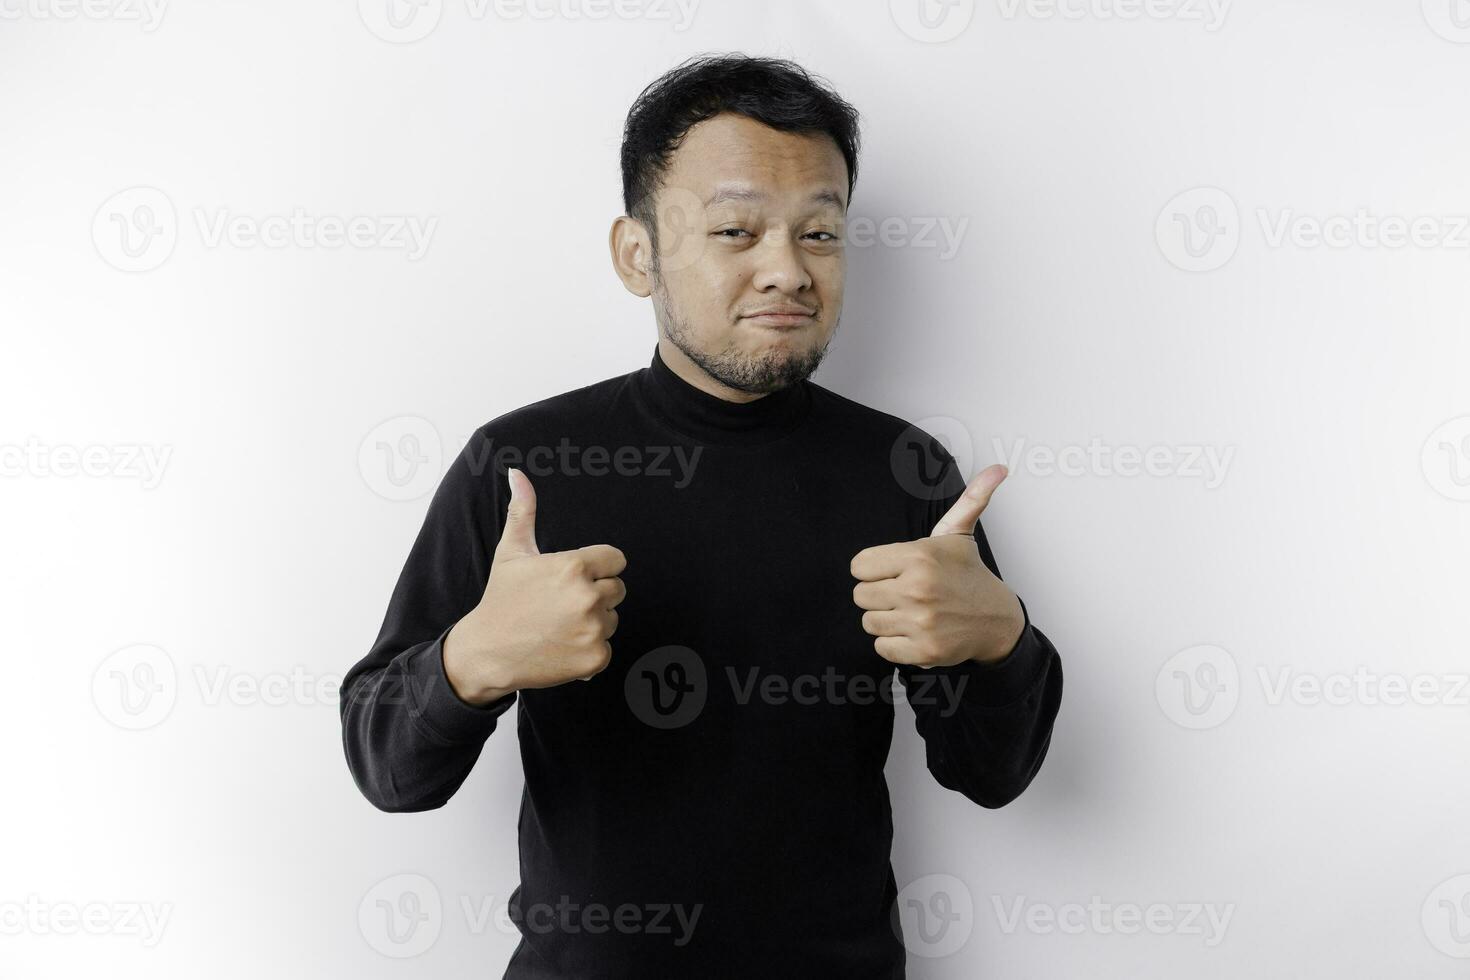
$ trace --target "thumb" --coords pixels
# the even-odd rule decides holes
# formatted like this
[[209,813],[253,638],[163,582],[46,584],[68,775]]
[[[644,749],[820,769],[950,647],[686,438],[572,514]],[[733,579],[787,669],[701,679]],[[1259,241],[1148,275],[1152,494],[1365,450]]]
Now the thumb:
[[972,479],[960,497],[936,524],[929,536],[934,537],[946,534],[963,534],[973,536],[976,523],[987,506],[995,489],[1008,476],[1008,469],[1002,464],[993,464],[983,470]]
[[540,554],[535,537],[536,497],[534,489],[525,474],[513,467],[506,472],[511,491],[511,499],[508,505],[505,525],[495,552],[494,562],[515,558]]

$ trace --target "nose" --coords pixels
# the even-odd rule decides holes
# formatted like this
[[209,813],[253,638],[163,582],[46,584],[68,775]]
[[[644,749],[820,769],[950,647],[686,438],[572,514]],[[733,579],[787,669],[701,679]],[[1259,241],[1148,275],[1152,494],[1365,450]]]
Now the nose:
[[761,291],[774,289],[783,293],[793,295],[809,289],[813,283],[806,266],[802,252],[787,230],[779,227],[772,229],[764,236],[757,250],[756,270],[753,280],[754,287]]

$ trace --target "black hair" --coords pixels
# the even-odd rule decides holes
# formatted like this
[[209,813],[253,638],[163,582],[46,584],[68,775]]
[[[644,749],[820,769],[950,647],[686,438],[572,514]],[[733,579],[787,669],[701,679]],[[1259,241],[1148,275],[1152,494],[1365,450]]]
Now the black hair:
[[827,133],[835,142],[847,163],[849,203],[856,182],[860,141],[858,111],[826,84],[792,61],[733,53],[692,57],[649,84],[632,104],[626,120],[621,150],[624,211],[648,228],[657,262],[657,228],[653,205],[654,195],[675,151],[693,126],[725,111],[740,114],[782,131],[810,134]]

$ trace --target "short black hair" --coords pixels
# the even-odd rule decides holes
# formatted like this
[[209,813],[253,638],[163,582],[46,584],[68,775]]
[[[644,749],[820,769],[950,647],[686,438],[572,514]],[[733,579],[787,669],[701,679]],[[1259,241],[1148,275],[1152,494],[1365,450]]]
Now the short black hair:
[[733,53],[694,56],[649,84],[629,108],[620,152],[625,213],[641,222],[649,230],[657,262],[657,229],[653,206],[654,195],[676,149],[693,126],[725,111],[740,114],[781,131],[831,135],[847,163],[849,203],[856,180],[860,144],[859,113],[824,82],[792,61]]

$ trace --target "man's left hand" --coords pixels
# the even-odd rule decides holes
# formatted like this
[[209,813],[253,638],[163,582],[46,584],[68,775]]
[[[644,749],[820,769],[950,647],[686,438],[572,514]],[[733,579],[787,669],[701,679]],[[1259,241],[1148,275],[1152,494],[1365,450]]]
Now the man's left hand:
[[1015,648],[1025,627],[1024,613],[1016,594],[988,569],[981,560],[974,538],[975,528],[994,491],[1008,473],[1003,464],[995,464],[979,472],[926,538],[865,548],[854,557],[849,569],[858,582],[853,591],[854,602],[862,609],[863,630],[874,636],[876,653],[893,663],[927,668],[970,662],[993,663],[1003,660]]

